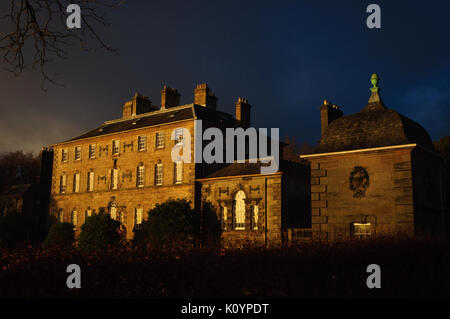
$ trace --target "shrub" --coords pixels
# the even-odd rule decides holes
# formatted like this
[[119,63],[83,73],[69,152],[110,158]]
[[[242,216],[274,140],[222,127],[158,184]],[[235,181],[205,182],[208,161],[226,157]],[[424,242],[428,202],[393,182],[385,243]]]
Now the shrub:
[[29,240],[30,225],[30,221],[23,215],[19,213],[15,212],[9,212],[0,218],[0,240],[2,248],[14,248],[18,246],[23,245]]
[[190,208],[190,202],[185,199],[178,199],[176,200],[169,200],[161,204],[158,204],[148,212],[148,219],[142,223],[140,230],[135,232],[134,240],[134,244],[145,245],[149,244],[153,247],[159,248],[168,247],[175,247],[179,245],[193,245],[197,239],[200,232],[200,213]]
[[95,214],[87,218],[85,222],[81,227],[81,230],[78,242],[79,249],[85,251],[90,251],[94,250],[99,251],[111,246],[117,245],[121,239],[121,235],[119,234],[120,222],[111,219],[110,215],[106,213],[100,212],[99,214]]
[[208,202],[203,202],[202,212],[201,216],[202,222],[202,243],[207,246],[214,246],[220,244],[221,234],[222,230],[221,229],[221,223],[218,217],[215,209],[211,202],[207,201]]
[[51,226],[48,234],[43,244],[45,248],[59,247],[60,248],[71,247],[74,242],[74,233],[73,224],[69,223],[56,223]]

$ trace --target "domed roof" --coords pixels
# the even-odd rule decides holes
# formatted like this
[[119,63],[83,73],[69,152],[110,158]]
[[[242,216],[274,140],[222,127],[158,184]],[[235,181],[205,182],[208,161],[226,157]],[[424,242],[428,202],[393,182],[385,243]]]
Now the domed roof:
[[323,153],[389,146],[409,144],[417,144],[433,151],[433,145],[430,137],[426,130],[418,123],[385,106],[379,95],[379,91],[375,83],[368,104],[363,110],[355,114],[339,118],[330,123],[319,142],[319,145],[315,153]]

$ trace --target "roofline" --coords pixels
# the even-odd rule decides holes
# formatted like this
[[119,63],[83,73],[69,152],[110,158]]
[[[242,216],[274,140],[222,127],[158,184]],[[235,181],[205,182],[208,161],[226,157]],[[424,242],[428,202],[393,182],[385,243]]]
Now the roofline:
[[[70,140],[53,144],[50,145],[50,147],[72,143],[92,139],[119,134],[121,134],[127,132],[131,132],[146,129],[151,127],[155,127],[163,125],[171,124],[190,121],[197,119],[196,115],[194,117],[187,119],[176,121],[158,124],[156,125],[151,125],[138,128],[110,133],[102,135],[98,135],[90,137],[83,138]],[[92,131],[90,130],[85,133]]]
[[191,103],[189,104],[181,105],[179,106],[166,108],[164,109],[160,109],[131,116],[132,117],[115,119],[113,120],[105,121],[104,124],[112,124],[116,123],[133,119],[138,119],[140,118],[149,116],[168,112],[176,110],[178,110],[186,108],[191,108],[196,104]]
[[[96,138],[105,136],[109,136],[120,133],[126,132],[130,132],[139,130],[151,127],[154,127],[169,124],[178,123],[186,121],[196,120],[198,119],[197,115],[195,111],[195,105],[202,106],[194,103],[185,104],[185,105],[167,108],[163,110],[158,110],[144,113],[127,118],[121,118],[113,120],[105,121],[102,126],[120,122],[124,121],[128,121],[134,119],[139,119],[145,117],[172,111],[184,109],[191,108],[193,112],[193,116],[192,118],[176,121],[154,125],[151,125],[134,129],[126,130],[107,134],[77,139],[74,139],[52,144],[49,145],[49,147],[53,147],[58,145],[62,145],[78,141],[82,141]],[[94,129],[90,129],[80,134],[80,136],[89,132]],[[218,112],[232,116],[231,114],[220,111],[216,111]],[[97,127],[101,129],[101,126]]]
[[281,172],[275,172],[277,173],[267,174],[257,174],[241,175],[227,176],[215,177],[207,178],[195,179],[195,181],[206,181],[211,180],[230,179],[244,177],[263,177],[279,175],[283,175],[283,173]]
[[346,151],[335,152],[323,153],[316,154],[300,155],[300,158],[309,158],[326,156],[333,155],[341,155],[346,154],[359,153],[377,151],[395,149],[409,148],[413,148],[417,146],[417,144],[403,144],[405,145],[400,145],[381,147],[373,148],[361,149]]

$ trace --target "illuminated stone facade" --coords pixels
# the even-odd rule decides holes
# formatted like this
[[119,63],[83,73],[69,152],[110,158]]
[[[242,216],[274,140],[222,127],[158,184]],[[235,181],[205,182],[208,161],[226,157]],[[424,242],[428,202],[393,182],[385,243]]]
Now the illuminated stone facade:
[[207,127],[232,128],[250,126],[250,105],[246,99],[238,98],[235,117],[217,110],[217,98],[204,83],[194,89],[194,104],[179,106],[179,92],[165,86],[161,92],[161,107],[155,106],[147,97],[137,94],[123,106],[123,117],[104,124],[76,138],[53,145],[53,164],[51,194],[52,201],[51,210],[60,220],[74,223],[78,232],[87,215],[104,210],[122,222],[128,239],[133,238],[134,232],[152,207],[169,199],[186,198],[198,209],[207,203],[212,204],[222,228],[223,242],[248,242],[266,244],[302,240],[334,240],[366,237],[385,234],[418,234],[441,235],[448,226],[447,185],[443,177],[445,173],[444,159],[435,152],[427,132],[417,123],[386,107],[379,96],[378,87],[374,88],[368,104],[361,112],[345,117],[340,108],[325,101],[320,109],[322,137],[314,154],[303,155],[295,162],[281,159],[278,171],[273,174],[261,174],[259,163],[206,164],[194,162],[195,148],[190,162],[177,166],[172,160],[171,151],[177,141],[171,138],[173,132],[182,127],[190,132],[191,146],[195,146],[196,120],[202,120],[203,132]]
[[[315,153],[301,156],[310,163],[311,202],[312,238],[331,240],[393,234],[438,236],[443,234],[448,224],[448,210],[446,200],[445,159],[435,151],[428,133],[417,123],[386,107],[380,97],[378,89],[375,84],[367,106],[358,113],[344,117],[339,108],[325,101],[321,108],[322,137]],[[374,74],[373,78],[377,84],[377,78]]]

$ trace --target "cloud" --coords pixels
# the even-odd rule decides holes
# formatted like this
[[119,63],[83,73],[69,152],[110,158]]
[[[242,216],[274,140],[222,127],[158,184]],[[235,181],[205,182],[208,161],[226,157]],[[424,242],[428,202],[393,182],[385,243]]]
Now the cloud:
[[42,147],[70,138],[79,134],[82,130],[71,123],[45,114],[40,114],[35,111],[30,110],[13,113],[4,114],[0,120],[0,152],[6,152],[20,150],[28,152],[38,153]]
[[450,93],[433,87],[417,87],[407,92],[404,98],[405,104],[408,109],[408,116],[423,125],[428,131],[434,140],[447,135],[450,134]]

